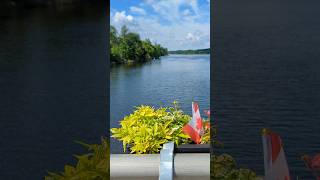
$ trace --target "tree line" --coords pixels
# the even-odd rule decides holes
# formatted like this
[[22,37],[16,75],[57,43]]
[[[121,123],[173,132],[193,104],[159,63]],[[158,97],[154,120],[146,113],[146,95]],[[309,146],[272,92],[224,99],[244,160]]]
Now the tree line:
[[129,62],[133,62],[137,63],[146,62],[154,59],[158,59],[162,56],[168,55],[168,50],[157,43],[153,44],[149,39],[141,40],[139,34],[128,31],[130,30],[126,26],[122,26],[119,33],[114,26],[110,26],[110,59],[111,63],[116,64],[124,64]]
[[169,51],[169,54],[210,54],[210,48],[208,48],[206,49],[189,50],[183,50]]

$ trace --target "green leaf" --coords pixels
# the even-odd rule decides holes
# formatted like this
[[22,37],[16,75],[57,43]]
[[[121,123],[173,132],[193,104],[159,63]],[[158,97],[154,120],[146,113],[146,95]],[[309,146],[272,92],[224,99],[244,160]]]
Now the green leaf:
[[45,180],[105,180],[109,179],[109,144],[105,138],[102,137],[101,144],[87,144],[79,141],[83,146],[87,148],[89,152],[87,154],[77,155],[74,156],[78,159],[76,166],[69,165],[65,165],[64,172],[56,173],[48,172],[48,174],[45,178]]
[[[111,128],[112,137],[120,141],[122,141],[124,150],[125,153],[126,147],[124,146],[128,145],[130,149],[130,153],[142,154],[147,153],[158,153],[162,147],[164,143],[170,141],[174,141],[177,145],[190,142],[190,137],[181,133],[182,128],[191,118],[189,115],[185,114],[180,110],[177,102],[174,102],[172,107],[162,107],[157,109],[151,106],[143,105],[136,107],[134,111],[130,114],[124,117],[120,122],[120,128]],[[210,134],[209,130],[206,134]]]

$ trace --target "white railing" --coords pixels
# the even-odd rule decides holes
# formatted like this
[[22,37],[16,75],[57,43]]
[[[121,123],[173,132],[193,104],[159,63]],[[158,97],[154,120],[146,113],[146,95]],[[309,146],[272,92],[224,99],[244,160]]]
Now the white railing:
[[[159,180],[159,174],[160,154],[132,155],[134,154],[110,154],[110,174],[111,180]],[[210,153],[178,153],[174,155],[174,180],[210,180]]]

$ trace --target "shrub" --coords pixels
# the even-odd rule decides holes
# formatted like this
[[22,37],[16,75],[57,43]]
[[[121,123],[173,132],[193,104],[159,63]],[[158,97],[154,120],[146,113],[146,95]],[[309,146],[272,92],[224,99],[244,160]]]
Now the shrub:
[[[191,120],[190,116],[183,113],[183,111],[179,109],[177,102],[174,102],[172,107],[162,107],[157,109],[153,107],[149,106],[142,105],[136,108],[136,110],[131,114],[125,117],[120,122],[120,128],[111,128],[112,137],[113,137],[123,142],[123,149],[125,153],[128,145],[130,149],[130,153],[143,154],[149,154],[158,153],[161,149],[164,143],[172,141],[177,145],[191,143],[190,137],[182,132],[182,127],[186,124]],[[206,128],[206,136],[201,143],[210,143],[210,128]]]
[[45,179],[46,180],[68,180],[72,179],[81,180],[109,180],[109,155],[110,151],[109,150],[109,146],[107,140],[103,138],[101,144],[93,144],[91,145],[79,142],[79,143],[88,148],[89,152],[88,154],[74,156],[78,159],[76,166],[65,165],[64,172],[59,173],[55,173],[49,172]]

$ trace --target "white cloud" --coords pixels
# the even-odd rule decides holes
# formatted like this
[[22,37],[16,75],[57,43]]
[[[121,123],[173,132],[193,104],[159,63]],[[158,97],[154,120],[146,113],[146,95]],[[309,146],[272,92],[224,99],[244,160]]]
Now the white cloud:
[[[195,49],[208,48],[210,45],[210,34],[209,11],[209,7],[199,6],[198,5],[196,0],[166,0],[168,1],[160,0],[144,0],[143,4],[139,4],[139,7],[147,13],[144,15],[140,14],[134,17],[125,13],[126,12],[116,12],[116,10],[111,13],[111,24],[119,30],[123,24],[127,25],[130,31],[139,33],[141,38],[144,39],[149,38],[153,42],[159,43],[170,50],[187,49]],[[130,12],[134,14],[135,8],[130,7]],[[129,15],[133,18],[128,18]],[[150,10],[154,12],[149,13]],[[117,13],[119,17],[116,18]],[[138,13],[139,10],[135,12]],[[115,19],[122,19],[120,20]]]
[[140,34],[141,38],[145,39],[146,38],[153,39],[152,43],[153,42],[159,43],[170,50],[187,49],[195,49],[208,48],[210,40],[210,24],[208,23],[203,24],[199,23],[191,23],[187,21],[183,21],[178,24],[168,25],[164,25],[159,22],[157,18],[135,17],[135,25],[128,25],[129,29]]
[[[167,20],[172,23],[176,23],[184,19],[184,17],[188,12],[189,14],[187,15],[191,15],[191,10],[193,13],[193,17],[195,17],[191,19],[195,19],[196,17],[200,17],[200,13],[198,5],[197,0],[166,0],[168,1],[162,0],[145,0],[144,2],[151,7],[157,13],[163,18]],[[188,9],[190,10],[183,10],[182,12],[181,8],[182,6],[190,8]]]
[[139,7],[133,6],[131,6],[130,9],[131,12],[134,13],[144,15],[146,15],[146,13],[144,9]]
[[186,37],[186,40],[193,41],[199,41],[200,39],[200,37],[195,35],[192,35],[194,34],[189,32]]
[[129,15],[128,14],[127,19],[129,22],[133,20],[133,16]]
[[189,9],[185,9],[182,13],[185,17],[186,16],[190,15],[190,13],[191,13]]
[[132,22],[133,20],[133,16],[129,15],[128,14],[127,16],[125,11],[120,11],[122,12],[116,12],[113,17],[114,22],[118,23],[119,22]]

